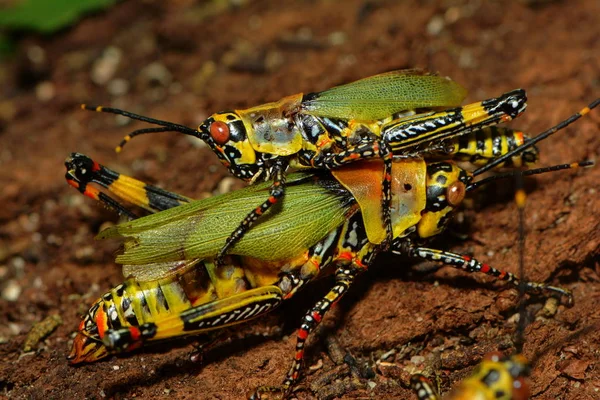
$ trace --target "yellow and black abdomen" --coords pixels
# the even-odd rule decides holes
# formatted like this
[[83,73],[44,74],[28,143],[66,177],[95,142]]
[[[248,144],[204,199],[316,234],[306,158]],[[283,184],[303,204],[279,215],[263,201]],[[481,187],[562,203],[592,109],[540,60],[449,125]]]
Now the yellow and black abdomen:
[[[184,316],[186,311],[205,305],[207,309],[221,300],[234,297],[252,288],[243,268],[238,267],[239,263],[228,263],[217,270],[212,261],[184,261],[176,270],[157,279],[150,279],[152,271],[145,276],[140,270],[133,276],[106,293],[93,304],[81,323],[69,358],[71,363],[92,362],[104,357],[113,352],[138,347],[137,342],[159,340],[171,337],[199,333],[209,329],[186,330]],[[154,271],[158,268],[146,265],[142,267]],[[110,339],[111,345],[105,343]]]
[[[440,149],[431,152],[433,159],[452,159],[458,161],[466,161],[478,166],[486,165],[489,161],[499,157],[513,150],[527,142],[529,139],[523,132],[503,127],[491,126],[451,139],[445,141],[440,145]],[[513,167],[530,166],[538,161],[538,149],[534,146],[516,155],[497,167]]]

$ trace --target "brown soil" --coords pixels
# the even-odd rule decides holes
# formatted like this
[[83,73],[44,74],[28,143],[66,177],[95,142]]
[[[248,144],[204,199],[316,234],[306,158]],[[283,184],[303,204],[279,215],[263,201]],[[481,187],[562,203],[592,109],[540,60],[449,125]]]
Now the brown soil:
[[[330,282],[320,282],[255,327],[262,333],[282,325],[282,335],[239,340],[211,351],[200,364],[188,361],[190,347],[166,346],[75,368],[64,361],[80,316],[94,299],[123,279],[112,259],[117,244],[94,242],[93,237],[105,221],[117,221],[113,215],[65,185],[63,159],[72,151],[80,151],[120,171],[194,197],[216,190],[227,173],[210,151],[181,136],[166,134],[140,138],[117,157],[112,150],[123,135],[140,124],[120,126],[121,119],[79,110],[79,102],[107,104],[193,126],[213,111],[255,105],[297,92],[317,90],[391,69],[423,67],[452,77],[470,90],[468,101],[477,101],[521,86],[529,92],[529,110],[513,125],[535,134],[577,111],[600,93],[600,3],[596,0],[546,1],[344,1],[270,1],[244,2],[236,8],[221,6],[230,2],[126,2],[51,37],[23,36],[17,58],[0,65],[1,94],[0,111],[0,267],[3,295],[0,305],[0,396],[36,399],[81,398],[238,398],[259,384],[279,384],[289,365],[295,341],[293,333],[302,314]],[[440,374],[443,390],[467,375],[485,352],[498,349],[512,352],[516,292],[486,277],[471,276],[445,268],[433,273],[418,272],[403,260],[382,258],[326,320],[327,329],[313,336],[297,398],[413,398],[405,383],[418,362]],[[600,168],[544,175],[529,181],[526,262],[529,278],[573,289],[577,305],[569,309],[560,306],[554,318],[539,318],[526,329],[526,356],[555,344],[532,369],[532,392],[537,399],[591,399],[600,397],[599,333],[593,332],[565,343],[566,336],[600,319],[600,198],[598,194]],[[489,187],[474,209],[466,210],[468,240],[439,239],[434,246],[471,254],[495,266],[515,272],[517,263],[517,213],[511,199],[512,188]],[[540,145],[543,165],[597,158],[600,153],[600,113],[594,113]],[[27,333],[34,324],[58,312],[64,323],[32,353],[21,352]],[[376,373],[370,379],[352,380],[347,365],[335,366],[335,351],[326,349],[333,337],[357,358],[360,368],[367,362]],[[544,299],[536,299],[530,307],[539,308]],[[381,362],[382,354],[395,350]],[[15,301],[7,300],[20,291]]]

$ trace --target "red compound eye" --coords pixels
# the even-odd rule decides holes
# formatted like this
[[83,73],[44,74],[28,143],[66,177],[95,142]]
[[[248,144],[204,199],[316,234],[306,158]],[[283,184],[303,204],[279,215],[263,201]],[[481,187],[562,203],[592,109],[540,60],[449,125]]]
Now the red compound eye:
[[230,132],[229,128],[226,123],[220,121],[216,121],[211,124],[210,129],[210,134],[213,140],[219,145],[223,145],[229,140],[230,136]]
[[447,190],[447,194],[446,194],[448,202],[450,205],[455,207],[459,205],[463,200],[465,196],[466,192],[466,186],[461,181],[457,181],[450,185],[450,186]]

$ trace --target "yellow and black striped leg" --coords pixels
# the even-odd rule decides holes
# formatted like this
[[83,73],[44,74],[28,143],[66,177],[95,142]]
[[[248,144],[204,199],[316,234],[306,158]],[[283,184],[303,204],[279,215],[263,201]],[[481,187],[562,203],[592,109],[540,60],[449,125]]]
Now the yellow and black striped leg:
[[234,246],[263,214],[282,198],[285,192],[285,188],[287,163],[281,159],[276,160],[277,164],[273,167],[274,179],[273,183],[270,189],[269,198],[255,209],[248,214],[236,229],[227,239],[225,244],[220,250],[216,259],[217,266],[222,266],[224,262],[224,258],[228,250]]
[[401,155],[424,148],[433,143],[463,135],[485,127],[509,121],[515,118],[525,110],[527,97],[525,91],[520,88],[495,98],[444,111],[417,115],[392,121],[381,127],[381,137],[392,149],[394,154]]
[[285,398],[290,394],[294,384],[298,381],[304,356],[304,350],[306,341],[310,333],[316,328],[332,305],[341,299],[342,296],[346,293],[356,277],[363,269],[353,264],[348,266],[338,268],[335,275],[335,284],[325,297],[318,301],[304,317],[301,326],[297,332],[297,339],[295,356],[291,366],[281,387],[259,387],[250,398],[253,399],[261,399],[265,398],[264,394],[271,393],[276,393],[280,394]]
[[418,400],[442,400],[438,393],[431,381],[422,374],[413,374],[411,378],[410,384]]
[[[445,251],[421,247],[410,247],[408,250],[408,256],[430,261],[439,262],[469,272],[480,272],[510,283],[517,287],[520,285],[520,281],[514,274],[494,268],[471,257]],[[565,304],[569,306],[573,305],[573,298],[572,294],[569,290],[549,285],[545,283],[531,282],[524,282],[524,289],[528,292],[537,293],[546,292],[552,294],[558,295],[566,299]]]
[[[190,199],[175,193],[167,191],[111,170],[88,157],[79,153],[73,153],[64,161],[67,171],[65,177],[69,185],[73,186],[84,195],[102,203],[121,214],[133,219],[138,217],[123,205],[123,201],[151,212],[157,212],[189,202]],[[95,184],[107,190],[117,198],[112,198],[91,185]]]

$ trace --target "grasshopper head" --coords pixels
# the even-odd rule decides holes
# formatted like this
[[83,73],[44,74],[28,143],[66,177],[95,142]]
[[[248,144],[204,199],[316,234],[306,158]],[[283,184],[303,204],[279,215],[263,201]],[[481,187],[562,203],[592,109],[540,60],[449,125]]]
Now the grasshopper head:
[[526,359],[521,355],[515,355],[508,357],[499,352],[494,352],[487,355],[484,359],[476,368],[471,376],[465,380],[450,393],[458,398],[469,398],[482,397],[482,393],[486,393],[485,398],[504,398],[518,400],[524,400],[529,398],[529,387],[525,379],[529,372],[529,366]]
[[452,215],[452,213],[462,202],[466,193],[466,189],[472,178],[470,174],[466,171],[457,166],[454,162],[449,161],[431,163],[427,165],[426,192],[426,203],[425,208],[421,213],[421,219],[417,225],[417,229],[418,235],[422,238],[427,238],[441,233],[445,228]]
[[198,128],[206,142],[217,155],[221,161],[231,172],[235,176],[244,180],[250,180],[259,172],[260,167],[257,163],[257,156],[248,138],[247,129],[238,113],[231,111],[225,112],[215,113],[201,124]]

